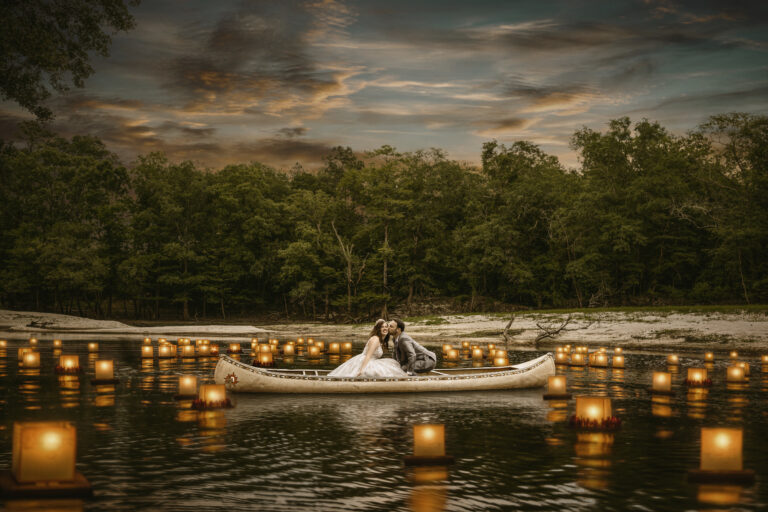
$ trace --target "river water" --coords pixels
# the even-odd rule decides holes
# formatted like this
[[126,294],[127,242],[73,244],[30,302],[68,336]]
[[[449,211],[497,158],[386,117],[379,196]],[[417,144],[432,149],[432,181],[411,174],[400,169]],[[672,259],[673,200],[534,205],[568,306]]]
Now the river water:
[[[462,511],[493,510],[756,510],[768,507],[768,373],[762,373],[758,358],[749,358],[753,373],[747,385],[731,390],[723,383],[728,356],[720,353],[711,372],[713,386],[703,393],[690,393],[683,384],[686,366],[702,365],[696,354],[681,357],[681,370],[673,377],[674,396],[653,399],[648,389],[653,371],[668,369],[663,355],[627,353],[625,370],[559,368],[574,395],[611,396],[615,415],[622,419],[622,427],[614,432],[590,434],[569,428],[567,419],[574,411],[574,402],[548,402],[542,399],[543,390],[476,392],[441,394],[325,396],[232,395],[234,409],[197,412],[174,399],[179,374],[194,374],[211,381],[216,360],[140,360],[140,341],[102,343],[98,354],[88,354],[86,342],[66,341],[64,354],[78,354],[86,372],[76,377],[55,376],[51,340],[40,340],[41,370],[19,370],[16,351],[21,342],[9,342],[6,352],[0,352],[0,469],[10,469],[13,421],[67,420],[77,427],[77,469],[89,479],[94,489],[94,498],[51,502],[5,502],[8,510],[167,510],[175,511],[306,510],[361,511],[365,510]],[[743,466],[756,472],[756,483],[748,485],[689,484],[686,472],[699,466],[700,428],[711,426],[741,427],[744,433]],[[422,423],[445,424],[446,452],[456,458],[453,465],[433,468],[405,468],[402,458],[412,452],[412,425]],[[90,385],[95,358],[114,359],[120,383],[111,387]],[[289,367],[334,367],[339,361],[311,363],[298,356]],[[515,351],[510,354],[512,364],[536,357],[544,352]]]

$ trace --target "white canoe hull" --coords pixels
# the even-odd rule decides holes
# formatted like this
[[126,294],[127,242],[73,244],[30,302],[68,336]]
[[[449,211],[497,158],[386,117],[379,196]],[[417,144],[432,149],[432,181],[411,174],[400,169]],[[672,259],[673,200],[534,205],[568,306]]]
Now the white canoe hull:
[[502,368],[456,369],[440,369],[427,376],[420,376],[396,378],[345,378],[329,377],[322,370],[282,370],[257,368],[235,360],[221,354],[214,373],[215,382],[226,386],[228,390],[236,392],[267,393],[390,393],[452,391],[474,391],[535,388],[544,386],[549,376],[555,375],[554,357],[550,353],[522,364]]

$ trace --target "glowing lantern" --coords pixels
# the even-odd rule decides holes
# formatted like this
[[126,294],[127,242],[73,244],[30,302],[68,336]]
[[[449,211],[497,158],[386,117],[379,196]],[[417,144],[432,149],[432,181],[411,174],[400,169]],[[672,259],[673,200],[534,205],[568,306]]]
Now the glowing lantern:
[[174,355],[170,345],[166,344],[167,345],[162,345],[158,347],[158,358],[163,358],[165,359],[174,357]]
[[336,342],[333,342],[329,344],[328,351],[329,354],[339,354],[340,352],[340,344]]
[[320,352],[324,352],[325,350],[325,345],[324,341],[315,341],[314,344],[315,348],[316,346]]
[[30,350],[24,353],[22,361],[22,367],[28,369],[33,369],[40,368],[40,353]]
[[[494,366],[498,367],[509,366],[509,361],[506,352],[500,349],[495,351],[493,362],[494,360]],[[458,351],[457,354],[458,356]]]
[[258,340],[252,340],[251,343],[251,350],[254,351],[258,349],[258,344],[259,346]]
[[607,352],[607,348],[603,347],[600,347],[598,350],[598,352],[602,353],[606,353]]
[[764,364],[768,364],[768,355],[762,355],[761,358],[761,362]]
[[297,344],[299,345],[303,345],[305,342],[304,338],[298,338],[297,340]]
[[446,354],[445,359],[447,361],[459,361],[460,355],[458,350],[456,349],[451,348]]
[[218,344],[210,344],[210,355],[213,356],[217,356],[219,353],[219,348]]
[[203,344],[197,347],[197,353],[199,357],[207,357],[211,355],[211,348],[209,344]]
[[308,350],[307,357],[311,359],[316,359],[321,357],[320,354],[320,350],[318,346],[313,345],[308,347]]
[[229,343],[228,353],[233,354],[240,354],[241,352],[240,344],[238,343]]
[[259,341],[257,337],[252,337],[251,340],[252,346],[254,349],[256,344],[257,346],[259,343]]
[[462,350],[468,351],[470,347],[470,343],[468,341],[464,341],[463,343],[462,341]]
[[75,480],[76,429],[68,422],[14,422],[13,438],[12,471],[13,476],[18,483],[71,482]]
[[614,354],[619,355],[623,353],[623,349],[620,347],[615,347],[614,352]]
[[472,359],[477,361],[478,360],[482,360],[484,356],[483,353],[482,349],[478,348],[474,348],[472,351]]
[[205,384],[200,386],[198,399],[206,407],[221,405],[226,401],[226,395],[225,386],[222,384]]
[[443,344],[442,347],[442,351],[444,355],[447,354],[448,350],[450,350],[453,348],[451,344]]
[[166,338],[158,338],[158,343],[160,344],[164,344],[168,343]]
[[31,347],[32,345],[33,347],[38,345],[38,339],[33,337],[30,337],[28,341]]
[[488,350],[495,350],[496,346],[494,343],[489,343],[487,346]]
[[679,359],[678,355],[675,354],[671,354],[667,356],[667,363],[674,366],[679,364]]
[[33,352],[35,348],[29,347],[19,347],[18,350],[18,359],[19,361],[23,361],[24,357],[25,354],[29,352]]
[[743,470],[742,455],[743,433],[742,429],[732,428],[701,428],[701,454],[700,469],[706,471],[739,471]]
[[615,368],[624,368],[625,366],[624,356],[622,355],[615,355],[612,360],[612,366]]
[[749,376],[750,374],[750,367],[748,363],[746,362],[737,362],[739,363],[735,363],[744,370],[744,374],[745,376]]
[[726,381],[734,383],[740,383],[745,381],[745,373],[743,368],[737,365],[731,365],[727,367]]
[[563,365],[568,364],[569,360],[568,354],[565,352],[557,352],[555,355],[555,363],[557,364],[561,364]]
[[704,357],[705,362],[714,362],[714,356],[713,352],[705,352]]
[[346,342],[341,344],[341,353],[344,354],[351,354],[352,352],[352,343],[350,342]]
[[607,367],[607,364],[608,360],[606,355],[605,352],[599,352],[594,355],[594,357],[592,365],[596,367]]
[[291,344],[287,344],[283,346],[283,355],[286,356],[293,356],[295,353],[295,346]]
[[259,344],[259,352],[262,353],[271,353],[271,345],[269,344]]
[[60,339],[54,339],[53,342],[53,348],[62,348],[62,340]]
[[652,391],[656,392],[669,393],[671,392],[671,374],[666,372],[653,372]]
[[7,340],[0,340],[0,349],[5,349],[7,346]]
[[258,353],[258,366],[273,366],[274,362],[271,350],[270,352],[262,352]]
[[730,359],[733,360],[738,359],[738,352],[736,351],[731,351],[729,355]]
[[611,417],[611,399],[606,397],[587,397],[581,396],[576,398],[576,411],[575,415],[578,420],[593,422],[601,422]]
[[183,375],[179,377],[178,392],[178,397],[192,397],[197,395],[197,377],[192,375]]
[[555,398],[559,399],[570,398],[570,394],[567,392],[566,377],[562,375],[557,375],[548,377],[547,393],[544,396],[545,399],[551,399]]
[[154,349],[152,345],[143,345],[141,351],[141,358],[145,359],[154,357]]
[[194,358],[196,355],[195,346],[190,344],[191,345],[184,345],[182,348],[181,356],[184,358]]
[[112,360],[97,360],[95,364],[95,380],[99,381],[102,380],[114,380],[114,365]]
[[570,365],[575,366],[582,366],[586,365],[586,360],[583,354],[583,352],[580,352],[572,354],[570,362]]
[[704,384],[707,378],[707,370],[703,368],[688,368],[687,372],[687,376],[686,383],[694,386],[699,385],[699,386]]
[[88,351],[91,352],[97,352],[99,348],[99,344],[95,342],[92,342],[88,343]]
[[310,337],[310,338],[307,339],[307,343],[314,343],[315,340],[314,339]]
[[270,345],[279,345],[279,343],[278,339],[270,339],[269,342]]
[[79,355],[61,355],[59,361],[59,367],[66,372],[67,371],[77,371],[80,369],[79,362]]
[[146,336],[143,340],[143,344],[146,345],[151,345],[152,343],[152,342],[151,338],[147,337]]
[[421,425],[414,425],[413,429],[414,437],[414,445],[413,454],[417,457],[441,457],[445,456],[445,429],[443,424],[423,424]]

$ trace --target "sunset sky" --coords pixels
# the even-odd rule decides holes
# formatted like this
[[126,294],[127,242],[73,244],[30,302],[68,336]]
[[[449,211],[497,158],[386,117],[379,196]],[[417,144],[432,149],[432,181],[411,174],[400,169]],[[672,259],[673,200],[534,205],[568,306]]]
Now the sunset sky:
[[[482,142],[494,139],[507,144],[519,140],[531,140],[569,166],[577,166],[577,155],[568,147],[571,134],[583,125],[603,130],[608,120],[622,116],[657,120],[677,134],[694,128],[712,114],[734,111],[768,114],[768,2],[710,1],[564,2],[534,1],[381,1],[233,2],[147,0],[132,9],[137,25],[132,31],[115,35],[110,58],[93,58],[95,72],[85,85],[49,102],[57,116],[54,127],[61,135],[96,134],[128,164],[138,155],[159,149],[175,160],[190,160],[212,168],[255,160],[286,169],[296,163],[315,168],[330,148],[341,144],[362,152],[388,144],[402,151],[434,147],[444,148],[450,158],[478,163]],[[9,102],[0,104],[0,135],[5,137],[23,111]]]

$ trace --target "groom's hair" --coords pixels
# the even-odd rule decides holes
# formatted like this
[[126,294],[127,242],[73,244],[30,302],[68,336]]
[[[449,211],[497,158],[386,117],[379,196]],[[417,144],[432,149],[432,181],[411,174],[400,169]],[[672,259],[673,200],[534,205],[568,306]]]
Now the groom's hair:
[[401,319],[397,318],[393,318],[392,320],[397,324],[397,327],[402,331],[400,332],[404,332],[405,328],[405,324],[404,323]]

